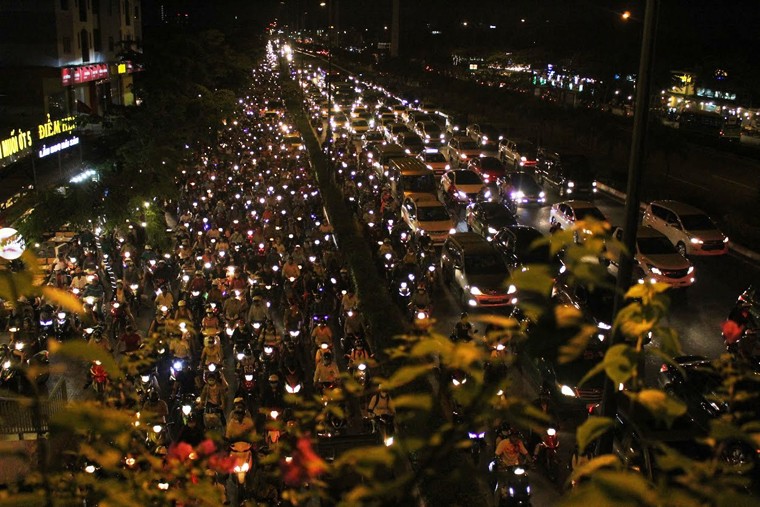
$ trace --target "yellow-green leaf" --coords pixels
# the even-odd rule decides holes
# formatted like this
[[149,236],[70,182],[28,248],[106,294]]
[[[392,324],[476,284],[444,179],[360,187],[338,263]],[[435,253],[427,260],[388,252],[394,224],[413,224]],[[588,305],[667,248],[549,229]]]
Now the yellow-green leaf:
[[576,433],[577,442],[579,449],[579,453],[583,453],[588,445],[614,426],[614,420],[607,417],[591,416],[582,424],[577,428]]
[[42,289],[42,293],[46,300],[56,305],[62,306],[64,308],[68,311],[76,313],[83,313],[83,307],[80,301],[72,294],[66,291],[50,286],[44,286]]

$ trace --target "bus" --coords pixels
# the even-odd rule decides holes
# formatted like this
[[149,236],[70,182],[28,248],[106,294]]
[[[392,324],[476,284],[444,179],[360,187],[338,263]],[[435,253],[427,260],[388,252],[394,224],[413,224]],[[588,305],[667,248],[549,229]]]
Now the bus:
[[725,117],[720,114],[715,112],[697,111],[683,111],[678,118],[679,129],[684,132],[693,135],[715,139],[722,139],[730,141],[739,141],[741,133],[741,123],[739,118],[731,116]]

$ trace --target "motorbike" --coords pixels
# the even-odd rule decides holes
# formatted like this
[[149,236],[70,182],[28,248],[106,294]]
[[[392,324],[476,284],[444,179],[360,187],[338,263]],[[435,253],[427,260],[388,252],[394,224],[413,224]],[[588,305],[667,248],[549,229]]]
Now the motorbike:
[[102,401],[105,396],[108,380],[108,375],[106,371],[103,367],[101,361],[97,360],[94,360],[89,371],[89,375],[92,382],[92,385],[98,399]]
[[251,444],[246,442],[235,442],[230,447],[230,457],[234,461],[233,468],[234,480],[230,482],[236,497],[237,504],[240,505],[248,498],[248,482],[249,473],[253,467],[253,456]]
[[537,462],[543,465],[550,481],[554,481],[558,478],[559,466],[558,454],[559,446],[559,441],[557,432],[555,428],[548,428],[545,433],[542,440],[538,445],[538,451]]
[[374,431],[380,433],[384,445],[388,447],[392,445],[394,441],[395,427],[394,416],[390,414],[383,414],[374,417],[373,422]]
[[74,329],[71,319],[68,313],[60,310],[56,315],[53,326],[53,334],[58,341],[63,341],[72,337]]
[[128,314],[122,304],[117,301],[113,301],[111,305],[110,314],[110,327],[112,340],[116,340],[123,333],[128,323]]
[[473,462],[476,466],[479,462],[480,456],[482,450],[486,445],[485,437],[487,432],[483,431],[468,431],[468,438],[470,442],[470,450],[473,460]]
[[531,503],[531,488],[528,474],[526,468],[519,466],[499,467],[495,459],[489,465],[489,470],[492,475],[492,488],[495,493],[495,504],[500,507],[517,506],[529,506]]

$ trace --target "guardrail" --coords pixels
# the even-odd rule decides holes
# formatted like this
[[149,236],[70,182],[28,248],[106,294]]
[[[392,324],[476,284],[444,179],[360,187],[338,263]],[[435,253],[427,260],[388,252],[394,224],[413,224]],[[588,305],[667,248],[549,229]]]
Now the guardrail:
[[0,397],[0,434],[7,435],[17,434],[22,439],[24,434],[40,435],[49,431],[49,422],[51,417],[63,409],[68,399],[65,379],[60,378],[47,397],[39,399],[39,413],[35,418],[35,410],[29,398],[18,398]]

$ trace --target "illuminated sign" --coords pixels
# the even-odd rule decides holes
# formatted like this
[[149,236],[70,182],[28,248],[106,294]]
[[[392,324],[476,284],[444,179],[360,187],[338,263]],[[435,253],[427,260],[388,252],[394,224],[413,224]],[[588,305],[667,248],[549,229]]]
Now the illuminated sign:
[[61,69],[62,85],[66,86],[104,79],[107,79],[109,75],[108,68],[108,64],[92,64],[94,65],[89,65],[73,67],[65,67]]
[[37,126],[38,130],[38,139],[41,140],[52,136],[71,131],[76,127],[75,122],[75,117],[71,116],[55,120],[51,120],[50,116],[48,113],[46,122]]
[[720,99],[731,101],[736,100],[736,93],[723,92],[718,90],[714,90],[706,88],[697,88],[696,95],[700,97]]
[[31,130],[13,129],[8,137],[0,139],[0,165],[4,166],[8,164],[12,163],[26,155],[31,151],[32,139]]
[[49,147],[44,144],[38,151],[38,157],[43,158],[51,154],[53,154],[79,144],[80,138],[76,136],[69,138],[62,141]]

